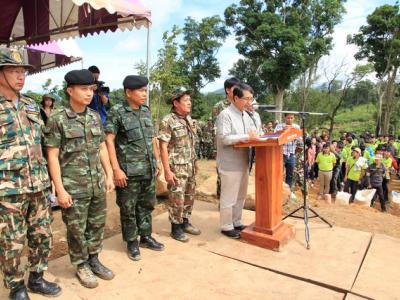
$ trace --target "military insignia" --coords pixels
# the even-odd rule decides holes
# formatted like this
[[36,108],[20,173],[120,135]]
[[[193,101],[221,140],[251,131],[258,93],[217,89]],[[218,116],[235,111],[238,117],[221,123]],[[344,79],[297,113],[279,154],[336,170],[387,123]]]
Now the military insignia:
[[30,104],[26,106],[27,110],[27,111],[32,112],[36,112],[36,107],[32,104]]
[[20,63],[24,62],[22,60],[21,54],[17,51],[14,51],[10,53],[10,57],[14,60],[19,63]]

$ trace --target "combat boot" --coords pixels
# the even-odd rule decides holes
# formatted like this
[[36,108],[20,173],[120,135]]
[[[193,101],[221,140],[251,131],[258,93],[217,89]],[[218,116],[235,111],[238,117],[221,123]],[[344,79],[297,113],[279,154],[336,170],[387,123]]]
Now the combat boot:
[[93,255],[89,255],[89,259],[88,262],[92,272],[100,278],[104,280],[112,280],[114,277],[115,276],[113,272],[102,264],[99,260],[98,258],[98,254],[91,254]]
[[188,233],[194,235],[200,235],[201,233],[200,229],[194,226],[190,223],[188,218],[183,218],[182,228],[185,233]]
[[128,257],[133,260],[136,261],[140,260],[141,258],[140,253],[138,240],[133,240],[135,241],[128,241],[127,243]]
[[43,272],[30,272],[29,278],[28,281],[28,288],[30,292],[40,294],[46,296],[55,297],[61,294],[62,289],[59,285],[55,283],[49,282],[43,278]]
[[95,288],[99,285],[96,278],[87,262],[78,265],[76,275],[83,286],[87,288]]
[[171,223],[171,237],[179,241],[184,242],[188,242],[189,240],[189,239],[183,231],[182,226],[182,224],[177,224]]
[[30,300],[29,296],[28,295],[26,287],[24,283],[24,281],[20,281],[14,288],[12,288],[9,294],[9,299],[14,300]]
[[140,241],[140,246],[146,248],[157,251],[163,251],[164,249],[164,245],[155,240],[151,235],[147,235],[149,236],[141,236]]

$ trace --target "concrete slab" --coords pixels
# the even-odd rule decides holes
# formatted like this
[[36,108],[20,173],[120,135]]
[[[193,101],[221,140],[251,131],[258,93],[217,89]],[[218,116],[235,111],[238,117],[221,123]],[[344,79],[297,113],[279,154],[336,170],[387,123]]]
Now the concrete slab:
[[[111,281],[100,281],[99,287],[91,290],[81,287],[74,275],[74,270],[70,265],[67,256],[51,262],[50,269],[67,288],[82,299],[106,300],[111,299],[222,299],[343,299],[344,295],[334,291],[280,275],[243,263],[208,252],[194,244],[183,244],[163,236],[155,236],[161,241],[165,243],[167,249],[163,252],[156,252],[146,249],[142,250],[142,260],[138,262],[129,260],[125,251],[125,246],[119,235],[105,241],[101,258],[104,263],[115,271],[116,277]],[[60,300],[70,300],[62,296]]]
[[372,298],[377,299],[400,299],[400,286],[399,282],[400,274],[400,240],[385,235],[375,234],[373,238],[368,252],[356,281],[352,290],[352,292]]
[[353,294],[349,293],[345,296],[344,300],[362,300],[369,299],[371,298],[366,298],[355,295]]
[[[192,219],[193,223],[201,228],[203,232],[199,237],[192,237],[189,243],[198,245],[210,251],[242,261],[314,281],[345,290],[350,290],[368,245],[371,237],[370,233],[357,231],[338,227],[330,228],[325,224],[317,222],[310,223],[311,231],[311,250],[306,250],[304,239],[304,224],[300,221],[288,218],[288,222],[293,223],[296,229],[296,237],[285,246],[281,252],[275,252],[267,250],[238,241],[229,239],[219,233],[219,213],[216,204],[196,202]],[[169,228],[167,214],[156,216],[154,226],[163,235],[169,235]],[[246,225],[254,221],[254,211],[244,211],[243,218]]]

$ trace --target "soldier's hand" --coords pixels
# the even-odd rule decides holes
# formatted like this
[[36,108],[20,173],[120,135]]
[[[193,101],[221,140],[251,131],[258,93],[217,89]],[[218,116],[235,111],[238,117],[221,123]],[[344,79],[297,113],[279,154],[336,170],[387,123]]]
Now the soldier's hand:
[[159,177],[161,175],[162,169],[162,164],[161,162],[157,162],[156,171],[155,175],[157,176],[155,177]]
[[122,188],[127,186],[127,179],[128,179],[125,173],[120,169],[116,169],[118,170],[114,170],[114,177],[115,185]]
[[57,197],[59,206],[62,208],[68,208],[72,206],[73,202],[71,195],[65,191],[60,192],[62,193],[57,193]]
[[178,180],[174,173],[170,171],[165,173],[165,180],[170,184],[174,186],[178,185]]
[[106,177],[105,185],[106,191],[107,193],[112,192],[115,188],[115,187],[112,177]]

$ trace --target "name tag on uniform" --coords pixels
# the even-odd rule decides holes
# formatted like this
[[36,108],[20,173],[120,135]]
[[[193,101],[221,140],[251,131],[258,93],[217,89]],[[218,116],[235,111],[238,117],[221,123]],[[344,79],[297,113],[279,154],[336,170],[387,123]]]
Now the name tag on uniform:
[[37,111],[35,106],[32,104],[30,104],[26,106],[26,110],[29,112],[34,113],[38,113],[38,111]]

